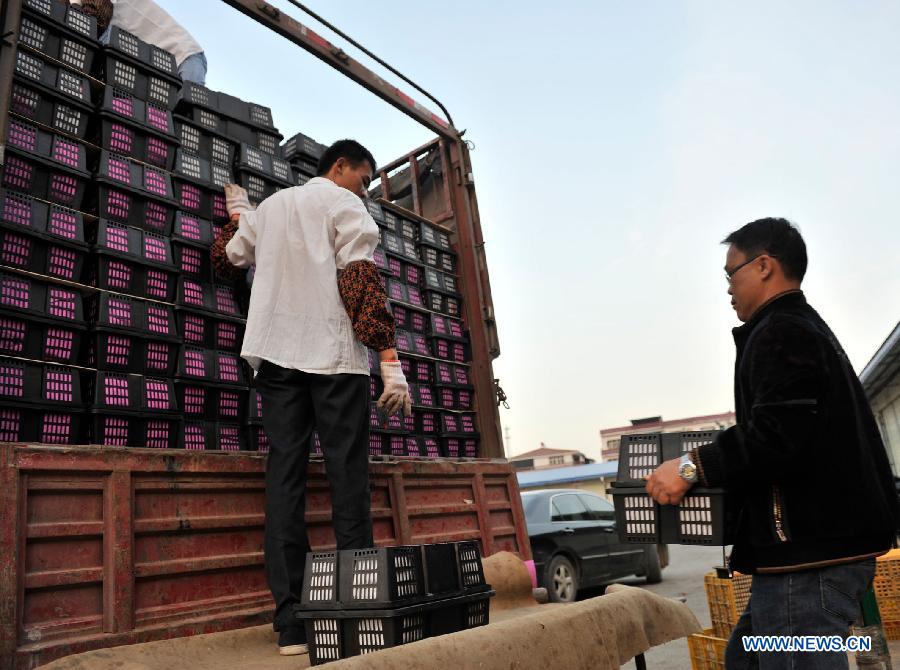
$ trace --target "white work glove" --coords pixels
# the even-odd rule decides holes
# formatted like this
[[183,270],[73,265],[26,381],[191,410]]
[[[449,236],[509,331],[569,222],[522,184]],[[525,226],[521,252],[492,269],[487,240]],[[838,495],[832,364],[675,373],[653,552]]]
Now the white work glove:
[[411,416],[411,399],[408,386],[399,361],[382,361],[380,365],[381,375],[385,390],[377,402],[377,407],[386,412],[389,416],[393,416],[402,410],[404,416]]
[[242,187],[236,184],[225,184],[224,189],[226,197],[226,208],[230,217],[236,214],[239,214],[253,210],[249,200],[247,191]]

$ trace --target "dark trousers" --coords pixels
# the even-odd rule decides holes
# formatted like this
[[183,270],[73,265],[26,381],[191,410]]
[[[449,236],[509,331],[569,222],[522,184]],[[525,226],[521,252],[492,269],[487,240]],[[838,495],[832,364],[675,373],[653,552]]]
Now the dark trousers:
[[308,461],[314,428],[318,431],[331,491],[332,522],[338,550],[373,547],[368,468],[369,413],[369,376],[352,374],[318,375],[284,368],[264,361],[255,380],[263,405],[263,424],[270,443],[266,472],[265,558],[267,579],[276,604],[274,625],[276,630],[298,625],[292,614],[292,606],[300,602],[306,557],[310,550],[305,521],[305,497]]
[[849,666],[847,654],[842,652],[750,652],[743,649],[742,637],[752,635],[797,636],[815,635],[847,637],[850,627],[860,614],[860,601],[872,583],[875,572],[875,558],[858,562],[791,573],[755,574],[752,579],[750,598],[746,609],[739,619],[728,642],[725,655],[725,670],[846,670]]

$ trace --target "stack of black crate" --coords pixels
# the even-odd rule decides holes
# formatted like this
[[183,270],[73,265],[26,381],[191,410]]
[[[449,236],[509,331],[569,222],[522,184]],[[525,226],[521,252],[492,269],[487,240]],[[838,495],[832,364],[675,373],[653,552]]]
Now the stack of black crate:
[[659,505],[646,492],[646,478],[663,462],[674,459],[700,446],[713,442],[720,431],[697,431],[693,432],[655,433],[622,436],[620,444],[617,479],[610,490],[613,499],[619,536],[622,542],[634,544],[674,544],[718,546],[730,543],[726,531],[726,503],[724,490],[694,485],[678,505]]
[[95,215],[86,228],[92,250],[86,270],[86,283],[100,290],[88,295],[86,309],[90,328],[83,363],[97,372],[86,372],[85,393],[89,406],[89,441],[101,445],[173,448],[182,446],[183,427],[175,393],[174,380],[180,344],[173,306],[179,279],[172,252],[171,237],[177,209],[171,175],[178,147],[172,112],[181,85],[174,56],[114,26],[93,70],[104,86],[96,93],[97,112],[89,135],[98,148],[88,209]]
[[463,542],[346,550],[308,554],[300,605],[295,607],[294,614],[305,626],[311,664],[316,665],[487,624],[489,620],[489,602],[494,593],[485,581],[478,542]]
[[245,277],[233,281],[216,274],[209,261],[209,247],[228,218],[223,187],[228,183],[238,183],[247,189],[251,202],[257,204],[278,190],[293,185],[289,164],[276,156],[281,136],[273,124],[271,109],[185,81],[176,109],[176,132],[181,143],[173,176],[179,209],[173,239],[176,265],[182,273],[176,299],[177,318],[184,342],[178,369],[178,399],[185,418],[186,447],[228,450],[246,448],[266,452],[268,443],[260,424],[261,414],[257,395],[248,388],[251,373],[240,357],[249,291]]
[[72,365],[79,363],[86,332],[85,312],[81,292],[72,285],[82,282],[87,250],[82,206],[89,180],[87,147],[85,141],[92,113],[89,73],[98,52],[96,21],[76,8],[47,0],[24,0],[11,92],[9,125],[0,199],[0,266],[0,302],[0,441],[33,441],[54,444],[74,444],[83,440],[84,410],[82,390],[83,372]]
[[[467,335],[461,320],[461,301],[455,273],[457,261],[448,232],[424,221],[415,220],[390,207],[369,201],[369,210],[381,229],[381,246],[376,254],[376,262],[382,270],[397,329],[397,346],[414,405],[413,417],[404,421],[394,418],[385,420],[372,408],[373,450],[381,439],[382,454],[411,455],[415,447],[422,456],[477,457],[478,439],[469,369],[470,354]],[[398,435],[404,435],[405,453],[400,450]],[[378,373],[377,360],[373,360],[372,373]]]

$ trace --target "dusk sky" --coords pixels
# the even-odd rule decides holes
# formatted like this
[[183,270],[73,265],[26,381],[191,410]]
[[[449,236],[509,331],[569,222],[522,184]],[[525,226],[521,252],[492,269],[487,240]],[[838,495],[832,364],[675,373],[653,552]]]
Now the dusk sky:
[[[808,299],[831,325],[860,372],[900,318],[900,4],[892,2],[480,2],[308,2],[307,4],[442,100],[475,147],[472,156],[502,350],[494,367],[512,407],[500,416],[511,437],[509,452],[520,453],[544,444],[599,456],[599,429],[658,414],[668,419],[732,410],[733,345],[730,330],[737,322],[725,290],[723,237],[744,223],[765,216],[785,216],[798,224],[807,242],[811,262],[804,286]],[[208,86],[272,107],[276,124],[286,137],[301,131],[326,144],[350,135],[368,146],[385,163],[431,139],[426,130],[318,60],[217,0],[159,0],[205,47],[209,63]],[[357,57],[356,51],[284,1],[272,3]],[[385,75],[424,104],[424,97]]]

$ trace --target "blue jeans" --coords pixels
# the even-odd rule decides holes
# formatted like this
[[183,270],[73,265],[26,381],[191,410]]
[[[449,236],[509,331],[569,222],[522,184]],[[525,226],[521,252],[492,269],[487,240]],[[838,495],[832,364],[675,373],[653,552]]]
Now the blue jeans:
[[741,638],[746,635],[804,636],[815,635],[848,637],[850,627],[859,617],[861,599],[872,584],[875,572],[875,558],[854,563],[791,573],[753,575],[751,595],[746,609],[738,621],[728,642],[725,655],[725,670],[846,670],[849,666],[847,653],[790,652],[744,652]]
[[203,51],[199,53],[190,55],[179,65],[179,74],[183,81],[190,81],[204,86],[207,72],[207,60]]

